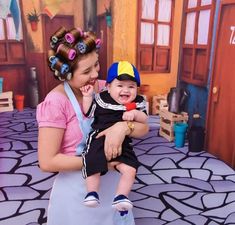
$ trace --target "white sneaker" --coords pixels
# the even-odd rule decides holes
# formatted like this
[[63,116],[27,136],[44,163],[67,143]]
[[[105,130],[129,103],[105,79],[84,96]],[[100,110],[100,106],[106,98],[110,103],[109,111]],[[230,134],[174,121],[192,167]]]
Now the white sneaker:
[[118,210],[119,211],[127,211],[133,208],[133,203],[124,195],[119,195],[115,197],[112,204],[112,207]]
[[85,206],[92,207],[96,207],[100,204],[99,199],[98,193],[96,192],[89,192],[86,196],[83,202]]

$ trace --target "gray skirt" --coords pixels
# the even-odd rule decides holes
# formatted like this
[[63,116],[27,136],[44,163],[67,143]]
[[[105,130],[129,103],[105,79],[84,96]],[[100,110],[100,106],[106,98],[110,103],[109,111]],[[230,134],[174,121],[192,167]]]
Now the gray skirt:
[[111,207],[120,176],[116,171],[110,171],[105,175],[101,177],[99,194],[100,200],[100,205],[96,208],[90,208],[83,205],[83,201],[86,194],[86,190],[85,181],[80,171],[76,172],[67,172],[59,173],[55,179],[52,189],[48,209],[48,218],[47,225],[115,225],[135,225],[132,212],[130,211],[126,216],[120,216],[120,213],[115,210]]

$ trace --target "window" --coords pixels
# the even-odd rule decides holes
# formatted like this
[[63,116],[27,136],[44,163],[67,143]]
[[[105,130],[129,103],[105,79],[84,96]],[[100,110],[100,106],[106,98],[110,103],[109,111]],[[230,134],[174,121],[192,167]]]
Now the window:
[[174,0],[138,0],[138,36],[137,59],[137,66],[140,72],[155,72],[153,73],[160,72],[165,73],[170,71],[171,46],[172,34],[172,24],[173,16]]
[[215,3],[215,1],[211,0],[186,0],[184,8],[184,22],[183,20],[184,27],[182,48],[181,71],[180,79],[185,82],[201,86],[206,86],[208,77],[209,69],[209,62],[211,41]]
[[1,15],[0,20],[0,64],[4,65],[5,64],[20,64],[24,63],[25,59],[25,52],[24,47],[23,36],[21,20],[20,14],[19,1],[14,1],[15,5],[14,10],[14,16],[8,7],[4,9],[5,16]]

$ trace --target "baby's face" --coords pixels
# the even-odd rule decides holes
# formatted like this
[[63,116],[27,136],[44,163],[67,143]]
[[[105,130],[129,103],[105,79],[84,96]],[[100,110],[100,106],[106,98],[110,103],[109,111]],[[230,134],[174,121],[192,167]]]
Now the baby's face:
[[123,105],[131,102],[136,98],[137,92],[137,86],[136,82],[129,80],[124,80],[122,81],[115,79],[107,86],[108,90],[108,91],[112,98],[118,103]]

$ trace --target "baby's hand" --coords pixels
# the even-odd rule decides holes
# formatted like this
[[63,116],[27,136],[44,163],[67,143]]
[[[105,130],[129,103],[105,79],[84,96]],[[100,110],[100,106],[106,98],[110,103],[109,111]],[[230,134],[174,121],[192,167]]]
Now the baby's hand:
[[127,111],[123,113],[122,119],[126,121],[133,121],[135,117],[135,110],[130,110],[132,111]]
[[81,91],[83,96],[87,97],[91,97],[94,91],[94,87],[92,85],[88,84],[89,85],[86,85],[80,88],[80,92]]

